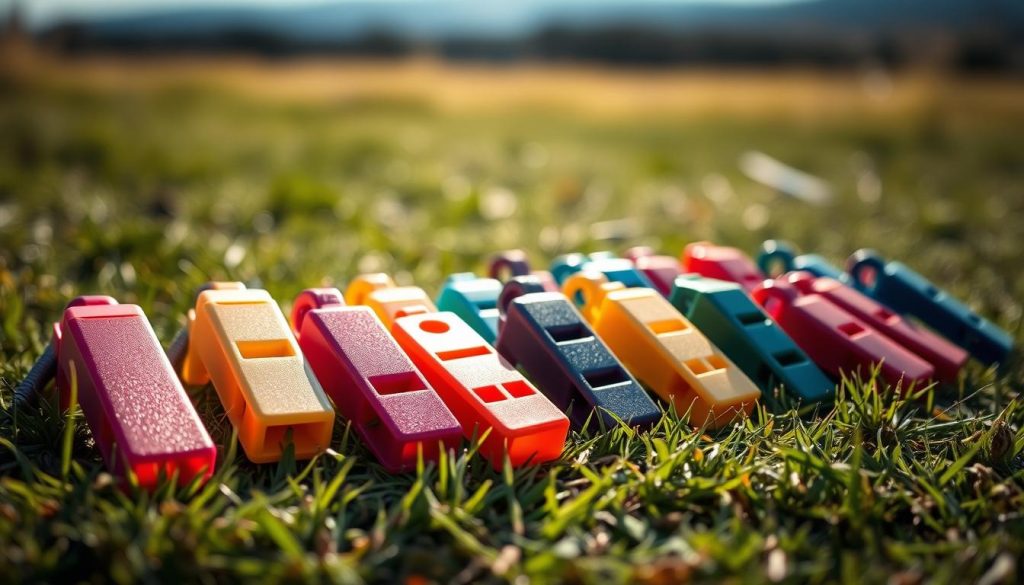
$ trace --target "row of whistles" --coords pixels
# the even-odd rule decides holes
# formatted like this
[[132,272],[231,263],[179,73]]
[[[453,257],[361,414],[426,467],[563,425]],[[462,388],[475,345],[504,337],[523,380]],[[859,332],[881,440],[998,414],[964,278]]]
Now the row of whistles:
[[547,271],[531,269],[523,251],[507,251],[492,258],[487,278],[466,272],[449,276],[434,303],[422,288],[396,285],[385,273],[358,276],[343,293],[335,288],[306,289],[294,300],[290,323],[269,293],[237,283],[214,283],[199,290],[183,331],[165,354],[141,308],[106,297],[82,296],[71,302],[54,328],[53,342],[29,376],[34,385],[55,375],[62,406],[79,403],[109,470],[149,489],[166,477],[182,483],[209,479],[216,463],[216,449],[182,385],[212,385],[248,459],[256,463],[278,461],[289,448],[297,459],[312,458],[330,447],[338,409],[382,466],[394,473],[409,470],[470,439],[496,469],[558,459],[570,428],[599,432],[621,424],[644,430],[656,423],[663,413],[652,394],[697,428],[721,428],[748,414],[759,400],[780,390],[804,403],[830,400],[841,377],[875,371],[889,384],[905,390],[957,379],[969,355],[988,365],[1007,361],[1013,338],[910,269],[865,250],[856,252],[843,272],[818,255],[800,255],[788,244],[769,240],[755,261],[737,249],[700,242],[687,245],[678,259],[637,246],[620,257],[608,252],[559,256]]

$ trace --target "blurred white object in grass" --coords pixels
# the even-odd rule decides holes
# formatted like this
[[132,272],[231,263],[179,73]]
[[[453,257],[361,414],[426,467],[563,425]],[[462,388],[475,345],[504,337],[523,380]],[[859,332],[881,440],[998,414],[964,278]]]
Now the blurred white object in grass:
[[832,189],[824,180],[789,166],[761,152],[755,151],[748,151],[741,156],[739,164],[741,171],[749,178],[785,194],[808,203],[816,205],[823,205],[831,202],[833,195]]

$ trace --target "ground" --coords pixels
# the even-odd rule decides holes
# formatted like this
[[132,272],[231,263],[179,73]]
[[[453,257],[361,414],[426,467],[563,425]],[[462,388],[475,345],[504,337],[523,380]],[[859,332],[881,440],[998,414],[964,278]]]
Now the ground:
[[[498,472],[463,450],[410,474],[388,475],[340,421],[331,451],[313,461],[253,466],[239,453],[212,389],[188,388],[221,453],[216,474],[207,485],[145,492],[119,489],[105,472],[84,419],[60,412],[51,387],[28,409],[11,411],[11,391],[43,348],[64,304],[78,293],[103,293],[143,307],[164,343],[170,343],[197,286],[210,279],[236,279],[267,288],[285,309],[303,287],[344,284],[358,272],[384,271],[434,292],[447,273],[482,269],[491,251],[520,246],[541,267],[557,253],[649,245],[674,255],[688,242],[707,238],[753,252],[765,238],[785,238],[840,263],[856,248],[871,247],[909,264],[1011,332],[1020,343],[1024,281],[1020,234],[1024,219],[1024,86],[1006,81],[870,71],[847,76],[797,72],[615,72],[562,68],[451,68],[432,64],[87,61],[22,63],[0,75],[0,559],[0,581],[181,581],[554,582],[1016,582],[1024,549],[1024,411],[1017,401],[1024,375],[1018,359],[998,371],[971,364],[958,385],[901,396],[869,380],[843,383],[836,403],[795,410],[763,408],[735,427],[704,433],[667,414],[653,431],[570,435],[559,463]],[[817,207],[756,184],[741,172],[740,159],[760,151],[825,180],[836,194],[833,203]]]

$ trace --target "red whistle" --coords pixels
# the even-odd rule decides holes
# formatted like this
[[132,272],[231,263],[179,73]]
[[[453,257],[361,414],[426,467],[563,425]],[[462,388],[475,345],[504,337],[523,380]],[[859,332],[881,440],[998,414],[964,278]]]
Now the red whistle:
[[424,460],[436,460],[441,449],[457,449],[462,437],[462,428],[449,409],[400,348],[371,308],[346,306],[338,289],[306,289],[296,299],[292,312],[292,324],[301,349],[324,389],[344,416],[352,422],[358,434],[384,467],[393,473],[415,469],[420,449]]
[[137,305],[121,305],[108,296],[82,296],[69,303],[59,324],[54,324],[54,341],[57,359],[57,386],[64,409],[70,405],[72,379],[77,386],[77,399],[107,466],[113,473],[123,476],[133,474],[141,488],[157,488],[161,474],[172,478],[176,473],[179,485],[199,477],[203,482],[211,476],[215,466],[216,449],[175,373],[143,311]]
[[642,272],[655,286],[655,287],[663,296],[668,297],[673,289],[675,278],[683,274],[683,269],[679,260],[671,256],[655,254],[651,248],[643,246],[639,246],[628,249],[624,255],[633,262],[636,268]]
[[681,258],[684,272],[696,273],[706,277],[729,281],[740,284],[748,293],[762,283],[766,277],[749,257],[737,248],[720,246],[707,242],[696,242],[686,246]]
[[823,370],[838,378],[844,372],[860,371],[862,375],[880,363],[880,375],[888,383],[895,386],[902,381],[904,389],[910,384],[920,388],[934,377],[934,369],[930,364],[877,331],[865,322],[830,302],[820,294],[808,294],[801,296],[796,287],[783,279],[765,281],[750,294],[783,329]]
[[955,380],[968,358],[967,352],[938,335],[925,329],[916,327],[872,299],[832,278],[815,276],[809,272],[799,271],[786,274],[785,279],[792,284],[803,294],[817,294],[864,322],[891,339],[919,356],[932,365],[938,378],[946,382]]

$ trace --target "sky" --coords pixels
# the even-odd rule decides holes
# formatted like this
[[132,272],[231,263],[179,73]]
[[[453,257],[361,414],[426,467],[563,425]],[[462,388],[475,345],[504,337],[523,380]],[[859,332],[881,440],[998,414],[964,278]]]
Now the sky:
[[[71,17],[87,17],[111,14],[155,12],[187,8],[234,7],[264,7],[327,4],[341,4],[347,2],[367,0],[302,0],[296,1],[280,0],[79,0],[0,0],[0,14],[6,14],[15,2],[20,6],[23,16],[32,27]],[[783,3],[788,0],[645,0],[670,3],[735,4],[774,4]],[[538,0],[551,3],[592,2],[596,0]],[[478,0],[482,2],[492,2],[498,5],[522,0]],[[396,2],[425,1],[431,0],[375,0]],[[601,0],[624,2],[628,0]]]

